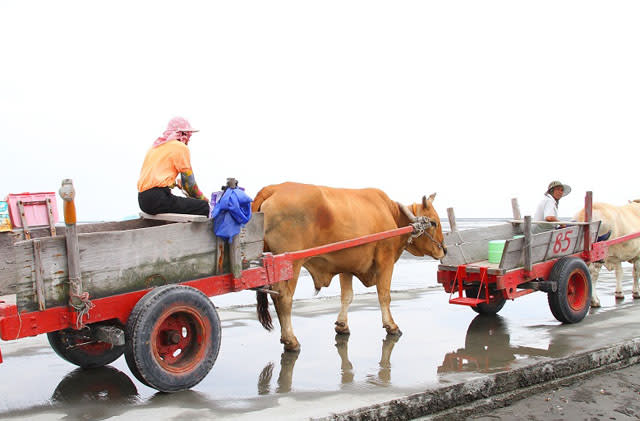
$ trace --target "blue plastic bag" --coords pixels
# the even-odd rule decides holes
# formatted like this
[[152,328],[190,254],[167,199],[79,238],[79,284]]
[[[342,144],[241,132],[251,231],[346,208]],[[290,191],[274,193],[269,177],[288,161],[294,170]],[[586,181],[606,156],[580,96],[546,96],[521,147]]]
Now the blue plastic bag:
[[239,188],[232,189],[228,187],[215,205],[211,217],[214,219],[213,228],[215,235],[226,240],[230,243],[235,235],[239,233],[241,229],[251,218],[251,204],[252,200],[244,191]]

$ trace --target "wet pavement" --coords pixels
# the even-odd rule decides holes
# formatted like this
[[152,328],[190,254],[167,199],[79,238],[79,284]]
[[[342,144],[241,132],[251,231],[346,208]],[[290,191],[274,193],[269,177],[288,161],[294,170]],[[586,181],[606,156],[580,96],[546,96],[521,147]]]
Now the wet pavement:
[[[218,359],[211,373],[192,390],[175,394],[162,394],[138,382],[130,372],[123,358],[99,370],[81,370],[57,357],[48,344],[45,335],[0,344],[5,362],[0,367],[0,419],[192,419],[300,419],[325,416],[501,371],[508,370],[546,359],[562,357],[640,336],[640,301],[631,299],[631,267],[625,267],[625,301],[616,301],[613,296],[615,281],[612,273],[603,271],[597,287],[603,308],[592,310],[584,321],[575,325],[562,325],[552,317],[545,293],[535,293],[507,303],[498,317],[479,317],[469,307],[448,305],[448,294],[436,287],[392,292],[392,314],[404,333],[400,338],[387,336],[383,328],[376,295],[372,293],[356,295],[349,314],[351,336],[337,336],[332,328],[339,309],[339,298],[321,297],[300,300],[294,303],[293,326],[303,349],[299,354],[283,353],[278,332],[266,332],[256,320],[254,305],[219,309],[223,330],[222,344]],[[410,262],[396,272],[401,279],[407,269],[413,267]]]

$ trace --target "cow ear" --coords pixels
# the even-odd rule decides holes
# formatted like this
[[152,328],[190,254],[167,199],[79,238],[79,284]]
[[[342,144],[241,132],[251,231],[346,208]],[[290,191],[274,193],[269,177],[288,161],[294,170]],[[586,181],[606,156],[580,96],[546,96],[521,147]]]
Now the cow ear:
[[423,207],[426,209],[424,210],[428,209],[434,200],[436,195],[436,193],[432,193],[428,198],[425,196],[423,196],[422,201]]

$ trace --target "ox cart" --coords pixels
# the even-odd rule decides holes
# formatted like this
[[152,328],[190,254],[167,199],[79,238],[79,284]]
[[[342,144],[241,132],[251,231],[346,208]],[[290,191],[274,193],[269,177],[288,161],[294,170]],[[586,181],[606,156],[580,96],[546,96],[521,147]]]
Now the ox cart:
[[230,244],[213,234],[213,220],[202,216],[167,214],[126,221],[95,224],[76,224],[72,185],[66,179],[60,192],[64,200],[65,227],[33,228],[0,233],[0,289],[3,295],[16,294],[16,304],[0,301],[0,337],[6,341],[46,333],[53,350],[65,360],[84,368],[101,367],[124,355],[130,370],[139,381],[160,391],[173,392],[190,388],[200,382],[210,371],[217,357],[221,339],[221,328],[216,309],[208,297],[255,288],[273,294],[268,285],[292,278],[294,260],[332,252],[425,229],[425,221],[418,221],[408,226],[310,249],[276,255],[263,252],[263,215],[256,212]]
[[[448,251],[438,268],[438,281],[450,295],[449,302],[453,304],[466,305],[481,314],[496,314],[501,310],[507,299],[514,299],[538,291],[547,292],[550,309],[555,318],[564,323],[575,323],[581,321],[589,311],[592,288],[590,272],[587,265],[593,262],[604,260],[609,246],[640,237],[640,232],[604,241],[598,241],[599,221],[592,221],[592,192],[587,192],[585,199],[585,222],[560,222],[562,227],[553,227],[549,230],[535,234],[531,226],[549,224],[542,221],[532,221],[530,215],[521,220],[517,199],[512,201],[514,219],[506,223],[489,227],[458,231],[453,210],[447,209],[451,230],[445,236],[445,245]],[[499,263],[489,263],[488,258],[488,243],[495,240],[504,240],[504,248]]]

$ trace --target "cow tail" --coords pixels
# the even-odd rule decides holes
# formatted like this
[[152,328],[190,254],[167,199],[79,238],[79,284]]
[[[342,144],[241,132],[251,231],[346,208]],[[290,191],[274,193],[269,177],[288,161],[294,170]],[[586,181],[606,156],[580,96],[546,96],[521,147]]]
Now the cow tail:
[[269,310],[267,293],[260,291],[256,291],[257,307],[257,313],[259,321],[266,330],[271,331],[273,328],[272,319]]
[[[258,319],[264,328],[270,332],[273,328],[272,319],[269,311],[269,307],[267,293],[260,291],[256,291],[257,308],[257,313]],[[271,196],[275,190],[272,186],[266,186],[258,192],[252,203],[252,212],[258,212],[263,202]],[[268,246],[265,239],[263,251],[268,251]]]

